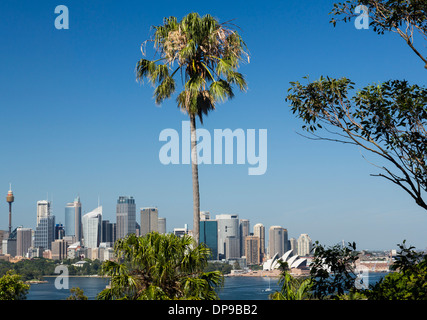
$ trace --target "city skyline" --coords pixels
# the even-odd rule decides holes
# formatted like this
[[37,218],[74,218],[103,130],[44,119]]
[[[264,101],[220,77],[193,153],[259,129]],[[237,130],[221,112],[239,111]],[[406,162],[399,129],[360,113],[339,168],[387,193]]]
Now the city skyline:
[[[172,15],[180,18],[192,11],[215,16],[222,22],[232,20],[239,27],[250,52],[250,63],[240,66],[250,89],[245,93],[236,93],[236,98],[222,104],[206,118],[203,125],[212,135],[215,129],[268,129],[268,170],[261,176],[248,176],[248,165],[199,165],[201,209],[216,214],[236,214],[255,223],[259,220],[266,226],[279,225],[289,230],[291,235],[309,234],[312,240],[330,246],[342,241],[355,242],[358,249],[381,250],[395,249],[403,240],[421,250],[427,248],[427,214],[404,192],[384,179],[369,176],[379,172],[370,162],[381,165],[380,159],[368,157],[359,149],[333,143],[313,141],[300,136],[302,123],[291,113],[285,98],[290,81],[302,81],[307,75],[312,82],[321,76],[346,77],[355,82],[357,88],[391,79],[405,79],[414,84],[425,85],[425,69],[398,37],[392,34],[378,35],[371,30],[358,30],[352,23],[331,25],[329,13],[335,2],[310,0],[294,3],[273,1],[262,6],[253,1],[204,3],[195,1],[180,3],[166,0],[160,9],[158,4],[132,1],[124,3],[107,3],[99,1],[69,3],[69,30],[56,30],[54,9],[59,3],[49,0],[41,3],[24,0],[0,2],[0,27],[2,39],[0,84],[0,105],[6,114],[0,126],[0,133],[3,137],[0,178],[1,196],[6,197],[9,182],[13,185],[12,228],[20,225],[36,229],[35,205],[40,199],[52,200],[51,213],[64,223],[64,206],[80,195],[83,215],[97,207],[99,198],[103,206],[103,219],[115,221],[117,196],[130,194],[137,200],[137,208],[157,206],[161,215],[167,218],[167,226],[183,227],[183,219],[192,228],[192,193],[190,165],[162,165],[158,153],[163,144],[158,136],[166,127],[181,131],[182,122],[189,119],[178,110],[173,98],[157,108],[152,98],[153,90],[136,82],[134,68],[141,55],[141,44],[149,38],[151,26],[161,24],[164,17]],[[5,198],[0,202],[0,230],[8,230],[8,204]]]

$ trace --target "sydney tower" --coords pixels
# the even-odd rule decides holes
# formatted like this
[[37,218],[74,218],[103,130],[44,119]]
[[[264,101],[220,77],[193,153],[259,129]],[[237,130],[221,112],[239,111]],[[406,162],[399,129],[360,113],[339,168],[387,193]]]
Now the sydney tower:
[[8,192],[6,199],[9,204],[9,234],[11,234],[12,224],[11,225],[12,213],[12,204],[14,201],[14,196],[10,185],[10,190]]

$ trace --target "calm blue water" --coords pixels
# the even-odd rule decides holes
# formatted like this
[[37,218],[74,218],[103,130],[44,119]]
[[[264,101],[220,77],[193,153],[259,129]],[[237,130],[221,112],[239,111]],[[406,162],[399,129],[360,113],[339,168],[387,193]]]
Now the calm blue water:
[[[219,292],[219,296],[221,300],[268,300],[268,295],[280,289],[277,283],[278,278],[256,277],[226,277],[223,288]],[[32,284],[27,296],[27,300],[64,300],[71,295],[70,289],[63,289],[59,290],[55,288],[55,277],[46,277],[48,283]],[[83,290],[90,301],[96,299],[96,295],[105,288],[109,281],[107,278],[75,277],[69,277],[68,288],[78,287]],[[374,284],[387,274],[385,273],[370,273],[369,283]],[[269,287],[272,291],[266,291]]]

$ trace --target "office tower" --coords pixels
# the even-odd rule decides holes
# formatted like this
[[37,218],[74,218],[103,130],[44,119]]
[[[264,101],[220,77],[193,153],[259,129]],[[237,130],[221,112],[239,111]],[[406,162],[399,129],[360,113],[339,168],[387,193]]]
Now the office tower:
[[301,234],[297,241],[298,249],[298,255],[301,256],[305,256],[310,254],[312,247],[312,241],[308,235],[309,234]]
[[240,250],[240,238],[237,236],[227,236],[225,240],[225,259],[228,260],[233,259],[237,259],[241,257]]
[[113,229],[114,224],[109,222],[109,220],[103,220],[101,223],[101,243],[113,243],[114,241],[114,234],[115,236],[114,227]]
[[240,252],[241,256],[245,256],[246,255],[245,250],[245,237],[250,235],[250,224],[248,219],[241,219],[240,222]]
[[212,220],[209,219],[205,220],[201,220],[200,223],[200,236],[199,241],[200,243],[204,243],[211,251],[211,256],[210,254],[209,260],[217,260],[218,258],[218,224],[216,220]]
[[269,230],[269,254],[271,259],[276,253],[277,253],[280,258],[285,252],[286,252],[288,247],[287,230],[283,228],[280,226],[271,226]]
[[39,223],[41,218],[43,218],[47,217],[51,215],[51,202],[50,202],[46,200],[42,200],[37,202],[37,226]]
[[67,250],[69,242],[67,240],[63,239],[56,239],[52,244],[52,259],[55,260],[63,260],[67,258]]
[[258,236],[260,240],[260,258],[262,262],[265,256],[265,228],[263,224],[259,223],[257,223],[254,227],[253,229],[254,233],[253,231],[254,236]]
[[75,242],[81,241],[82,235],[81,227],[82,221],[82,209],[80,199],[78,196],[73,202],[67,204],[65,208],[65,235],[75,237]]
[[10,191],[9,189],[6,199],[7,203],[8,201],[9,207],[9,230],[8,228],[9,234],[10,234],[12,230],[12,221],[11,223],[12,215],[12,204],[14,201],[14,197],[13,193],[11,189],[11,184],[10,187]]
[[166,234],[166,218],[162,217],[159,217],[158,220],[158,232],[161,234]]
[[141,236],[145,236],[147,234],[151,232],[158,232],[158,209],[154,207],[149,207],[145,208],[140,208],[141,230]]
[[28,250],[32,245],[32,229],[19,227],[17,230],[17,240],[16,245],[17,243],[16,251],[16,255],[19,256],[25,257],[28,251]]
[[116,210],[116,239],[120,239],[125,237],[130,234],[135,233],[136,229],[136,210],[135,201],[133,197],[124,196],[120,196],[117,201]]
[[61,224],[57,224],[55,225],[54,240],[61,239],[65,236],[65,229],[63,225]]
[[41,217],[37,226],[35,232],[34,246],[40,248],[47,249],[51,250],[51,244],[54,240],[55,217],[56,216],[50,215],[45,217]]
[[84,246],[87,248],[97,248],[101,240],[101,232],[102,210],[102,206],[100,206],[88,213],[83,216],[82,219],[83,232]]
[[290,249],[292,249],[292,254],[293,256],[298,255],[298,249],[297,240],[295,238],[291,238],[290,241]]
[[[226,248],[226,239],[229,237],[235,237],[238,241],[240,240],[239,227],[239,220],[238,215],[228,214],[222,214],[220,215],[216,215],[216,218],[218,226],[218,259],[225,259],[227,255]],[[239,244],[239,252],[240,250],[240,242]]]
[[246,260],[248,265],[258,265],[261,263],[261,259],[260,252],[261,254],[260,245],[260,238],[254,235],[250,235],[245,237],[245,244]]
[[9,238],[7,239],[3,239],[2,242],[2,252],[3,254],[7,254],[13,257],[16,256],[17,243],[17,239],[15,238]]

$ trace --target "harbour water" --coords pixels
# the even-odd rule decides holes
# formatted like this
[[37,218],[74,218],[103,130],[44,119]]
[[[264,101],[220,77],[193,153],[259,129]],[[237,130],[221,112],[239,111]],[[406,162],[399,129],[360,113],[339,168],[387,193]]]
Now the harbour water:
[[[69,277],[68,289],[55,289],[55,277],[47,277],[45,283],[32,284],[27,296],[27,300],[64,300],[71,295],[70,289],[74,287],[78,287],[84,291],[84,295],[90,300],[95,300],[98,293],[104,289],[109,282],[109,278],[89,277]],[[221,300],[268,300],[269,294],[274,292],[280,290],[277,278],[259,277],[233,277],[225,277],[224,286],[219,292],[219,296]],[[369,283],[374,284],[387,274],[385,273],[372,273],[369,274]]]

